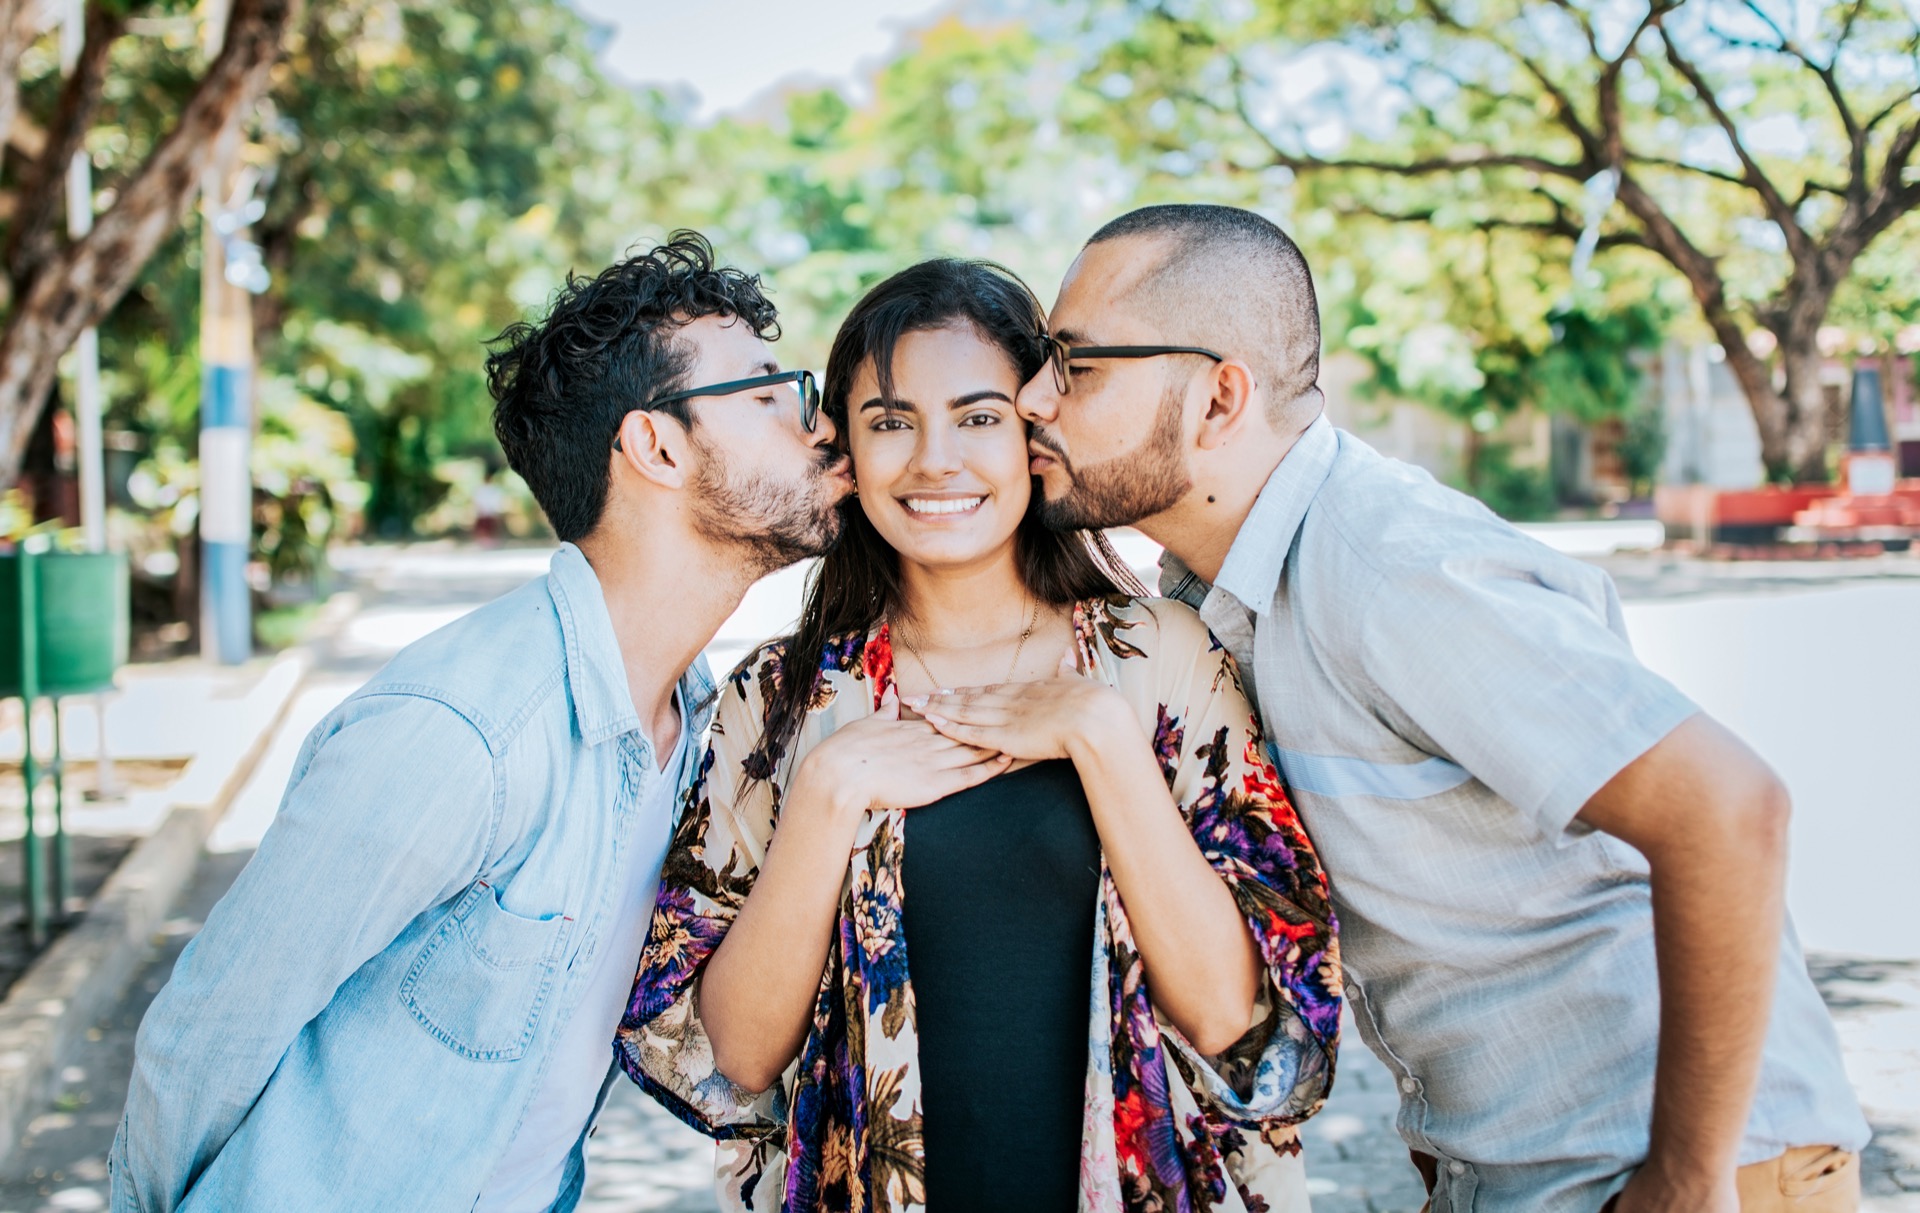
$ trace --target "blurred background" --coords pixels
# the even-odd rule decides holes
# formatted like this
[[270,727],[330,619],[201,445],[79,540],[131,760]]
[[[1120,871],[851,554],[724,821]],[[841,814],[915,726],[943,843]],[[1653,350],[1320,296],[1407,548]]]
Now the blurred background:
[[[0,1210],[99,1209],[134,1024],[182,945],[267,827],[303,732],[402,645],[545,569],[551,537],[493,440],[482,367],[487,339],[542,306],[558,284],[687,225],[767,281],[782,311],[784,363],[819,368],[838,319],[865,288],[920,257],[953,253],[1003,261],[1048,301],[1081,241],[1103,221],[1142,202],[1207,200],[1256,208],[1297,237],[1315,270],[1326,330],[1325,383],[1334,420],[1616,576],[1640,654],[1779,765],[1797,798],[1791,900],[1880,1138],[1867,1161],[1871,1210],[1920,1212],[1920,764],[1920,56],[1920,0],[831,0],[695,5],[636,0],[0,0],[0,697],[0,1056],[0,1147]],[[1307,1133],[1318,1210],[1411,1213],[1420,1200],[1391,1128],[1393,1093],[1354,1047],[1335,1102]],[[622,1092],[596,1138],[593,1209],[706,1209],[706,1148]],[[721,666],[791,620],[804,570],[762,582],[709,654]],[[1119,535],[1129,559],[1150,567],[1152,544]]]

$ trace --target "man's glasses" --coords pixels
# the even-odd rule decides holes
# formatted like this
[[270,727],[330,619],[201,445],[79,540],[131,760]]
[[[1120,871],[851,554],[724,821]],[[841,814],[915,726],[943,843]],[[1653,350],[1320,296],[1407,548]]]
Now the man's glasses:
[[[708,385],[659,396],[638,407],[643,411],[650,411],[696,398],[726,396],[756,388],[791,382],[795,384],[799,396],[801,420],[804,429],[810,433],[815,431],[820,410],[821,400],[817,379],[811,370],[795,370]],[[617,434],[613,449],[621,449]]]
[[1223,354],[1201,347],[1158,345],[1099,346],[1071,347],[1044,331],[1039,335],[1047,349],[1047,360],[1052,369],[1057,389],[1063,397],[1072,391],[1072,361],[1109,358],[1126,359],[1140,359],[1176,354],[1191,354],[1203,356],[1217,363],[1226,361]]

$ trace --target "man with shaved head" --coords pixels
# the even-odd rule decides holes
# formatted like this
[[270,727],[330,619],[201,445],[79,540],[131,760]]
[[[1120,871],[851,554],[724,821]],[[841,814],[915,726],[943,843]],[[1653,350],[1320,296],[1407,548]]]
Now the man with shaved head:
[[1332,874],[1352,1008],[1365,1041],[1393,1072],[1402,1096],[1398,1125],[1431,1192],[1433,1213],[1740,1213],[1856,1209],[1866,1126],[1842,1070],[1836,1036],[1783,914],[1788,793],[1759,757],[1631,655],[1615,590],[1604,573],[1533,542],[1477,503],[1333,427],[1323,415],[1318,307],[1306,259],[1279,227],[1245,209],[1190,204],[1141,208],[1097,231],[1069,271],[1052,315],[1052,360],[1020,393],[1049,521],[1064,528],[1134,525],[1167,548],[1162,589],[1194,604],[1237,660],[1297,804]]

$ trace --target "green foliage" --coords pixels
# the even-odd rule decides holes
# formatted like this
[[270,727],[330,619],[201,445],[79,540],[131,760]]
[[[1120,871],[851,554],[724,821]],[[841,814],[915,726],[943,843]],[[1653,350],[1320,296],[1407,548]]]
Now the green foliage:
[[1496,513],[1511,521],[1536,521],[1553,517],[1558,505],[1550,473],[1546,468],[1515,465],[1511,448],[1502,443],[1487,443],[1479,448],[1470,463],[1465,487]]
[[[1502,512],[1530,517],[1547,508],[1545,477],[1490,439],[1514,413],[1545,409],[1587,422],[1625,418],[1630,476],[1649,478],[1660,462],[1656,420],[1640,412],[1642,356],[1669,334],[1701,338],[1686,283],[1632,241],[1617,205],[1605,215],[1596,271],[1575,280],[1571,237],[1586,221],[1581,183],[1510,164],[1474,171],[1395,176],[1349,169],[1295,174],[1289,156],[1409,161],[1489,152],[1560,160],[1583,155],[1520,54],[1580,105],[1591,90],[1580,16],[1596,19],[1598,0],[1489,0],[1457,28],[1435,18],[1437,0],[1259,0],[1235,5],[1109,0],[1052,0],[1002,23],[947,17],[911,35],[854,100],[834,89],[794,88],[742,115],[697,122],[680,98],[608,82],[592,60],[593,34],[565,0],[315,0],[254,130],[268,211],[254,230],[275,283],[256,309],[261,424],[259,549],[282,580],[309,578],[320,546],[352,524],[395,535],[463,525],[497,456],[481,369],[486,339],[544,302],[570,269],[588,273],[681,225],[705,230],[728,260],[762,270],[783,312],[783,360],[817,366],[846,307],[877,280],[926,255],[985,256],[1013,266],[1046,298],[1087,232],[1142,201],[1206,199],[1251,206],[1281,221],[1302,243],[1318,275],[1328,348],[1362,356],[1373,393],[1430,405],[1473,434],[1467,480]],[[160,529],[190,534],[196,507],[198,224],[191,221],[102,331],[115,427],[137,432],[148,454],[139,492]],[[1643,53],[1620,76],[1628,133],[1651,159],[1634,170],[1705,243],[1743,305],[1770,297],[1786,264],[1728,172],[1727,149],[1674,69]],[[1743,129],[1771,122],[1764,167],[1805,199],[1810,224],[1837,205],[1819,186],[1835,136],[1826,97],[1770,58],[1734,55],[1709,66],[1745,85],[1727,94]],[[201,65],[192,38],[125,38],[90,147],[101,190],[113,190],[163,132]],[[1920,232],[1911,218],[1870,248],[1835,302],[1835,319],[1882,342],[1920,319],[1912,262]],[[1673,13],[1675,37],[1700,41],[1708,17],[1744,20],[1727,0]],[[49,97],[57,75],[44,43],[22,73],[31,99]],[[1892,0],[1868,0],[1860,38],[1883,39]]]
[[[255,308],[261,426],[255,476],[265,495],[257,520],[259,549],[277,576],[304,577],[327,536],[359,514],[376,534],[407,534],[450,490],[439,469],[445,461],[497,456],[482,370],[485,342],[509,322],[541,304],[568,268],[596,269],[632,239],[638,211],[663,195],[688,131],[665,101],[610,85],[596,70],[584,22],[564,4],[485,2],[451,7],[422,0],[337,0],[313,4],[252,133],[264,171],[265,216],[252,230],[275,280]],[[103,333],[114,424],[146,436],[149,477],[170,512],[192,502],[191,453],[197,445],[199,248],[191,229],[156,261]],[[93,142],[135,157],[185,91],[191,51],[129,39],[139,56],[183,65],[170,76],[150,62],[113,78],[119,99]],[[117,159],[95,155],[110,183]]]
[[1626,414],[1623,435],[1616,449],[1629,483],[1630,495],[1635,498],[1644,499],[1651,497],[1655,479],[1666,454],[1668,440],[1664,412],[1656,402],[1642,404]]

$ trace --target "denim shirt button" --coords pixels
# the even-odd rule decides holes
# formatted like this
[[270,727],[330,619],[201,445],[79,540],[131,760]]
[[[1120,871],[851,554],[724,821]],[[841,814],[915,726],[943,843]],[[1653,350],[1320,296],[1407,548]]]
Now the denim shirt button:
[[1357,1001],[1360,997],[1360,992],[1358,986],[1354,984],[1347,984],[1344,990],[1345,996],[1349,1001]]
[[1455,1176],[1460,1176],[1465,1174],[1468,1169],[1466,1164],[1458,1160],[1453,1160],[1448,1163],[1448,1171]]
[[1410,1075],[1401,1079],[1400,1086],[1403,1092],[1410,1095],[1418,1092],[1421,1086],[1420,1082],[1415,1078]]

